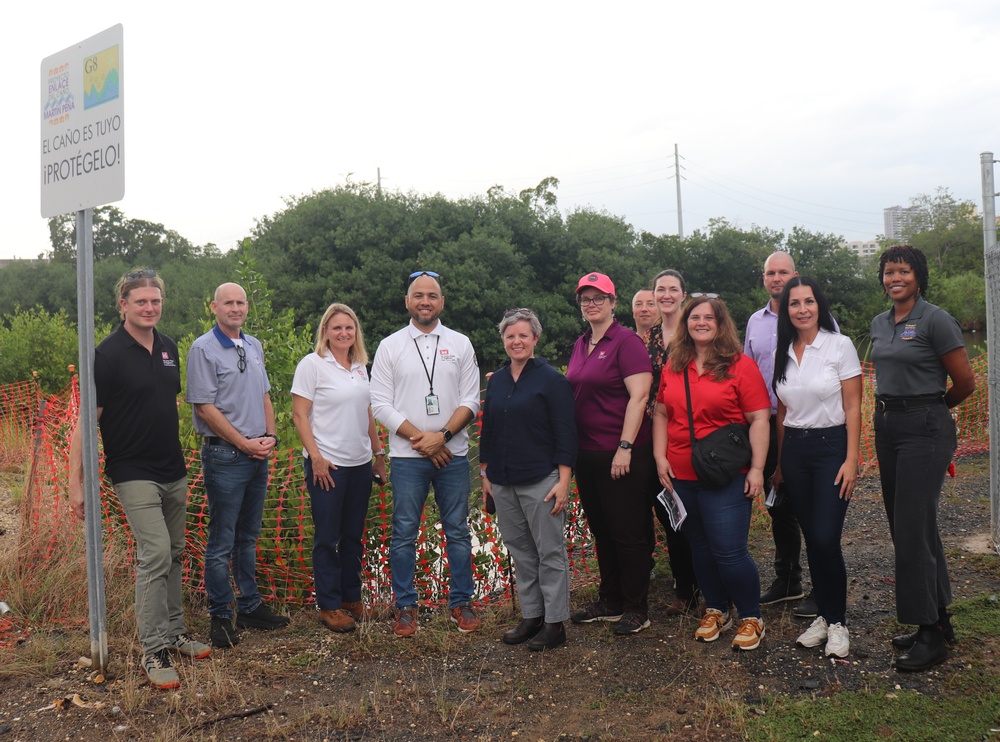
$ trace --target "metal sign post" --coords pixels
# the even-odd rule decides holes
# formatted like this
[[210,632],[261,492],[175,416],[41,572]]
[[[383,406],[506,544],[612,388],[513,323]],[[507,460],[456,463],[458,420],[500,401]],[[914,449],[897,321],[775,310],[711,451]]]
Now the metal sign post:
[[997,295],[1000,290],[1000,249],[997,244],[997,231],[995,201],[997,195],[994,180],[994,156],[992,152],[983,152],[981,156],[981,168],[987,316],[988,360],[988,395],[989,417],[991,515],[991,536],[994,550],[1000,555],[1000,451],[1000,377],[1000,350],[998,344],[997,332],[1000,327],[1000,299]]
[[108,651],[99,470],[98,466],[96,396],[94,377],[93,207],[121,200],[124,196],[123,28],[119,24],[45,59],[41,63],[40,155],[41,215],[48,218],[76,211],[78,323],[81,406],[79,423],[84,482],[84,499],[91,651],[93,667],[104,675],[108,666]]

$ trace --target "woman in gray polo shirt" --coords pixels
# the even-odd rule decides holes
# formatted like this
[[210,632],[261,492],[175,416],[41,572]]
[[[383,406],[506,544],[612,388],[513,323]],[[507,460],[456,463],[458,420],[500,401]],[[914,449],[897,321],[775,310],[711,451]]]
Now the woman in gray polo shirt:
[[902,671],[923,671],[943,661],[948,655],[946,644],[955,641],[947,610],[952,598],[945,556],[937,525],[937,512],[943,480],[956,448],[956,427],[949,410],[965,400],[975,389],[975,381],[958,322],[945,311],[923,300],[928,284],[928,266],[922,251],[906,244],[887,249],[880,257],[879,278],[894,306],[873,319],[870,330],[876,378],[875,440],[884,503],[895,550],[896,604],[898,622],[919,625],[915,632],[893,638],[892,645],[908,651],[896,658],[895,668]]

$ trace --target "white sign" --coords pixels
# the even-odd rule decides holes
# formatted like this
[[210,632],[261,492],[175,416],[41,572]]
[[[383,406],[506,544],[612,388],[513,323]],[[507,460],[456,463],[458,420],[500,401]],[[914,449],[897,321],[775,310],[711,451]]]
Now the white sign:
[[43,60],[41,66],[41,100],[40,113],[41,135],[41,215],[47,218],[118,201],[124,198],[123,27],[119,24]]

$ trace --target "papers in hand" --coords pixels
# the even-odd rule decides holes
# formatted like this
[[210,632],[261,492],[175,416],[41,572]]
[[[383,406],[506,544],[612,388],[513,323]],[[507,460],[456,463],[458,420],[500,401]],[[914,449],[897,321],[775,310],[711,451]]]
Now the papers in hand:
[[683,504],[675,490],[668,493],[665,488],[657,496],[658,501],[662,504],[668,514],[672,528],[676,531],[680,530],[683,523],[687,516],[687,512]]

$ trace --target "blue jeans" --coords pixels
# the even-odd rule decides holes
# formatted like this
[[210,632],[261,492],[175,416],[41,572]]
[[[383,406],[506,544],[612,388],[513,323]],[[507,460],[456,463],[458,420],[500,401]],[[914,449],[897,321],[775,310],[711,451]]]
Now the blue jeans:
[[268,461],[251,459],[233,446],[203,444],[201,452],[205,489],[209,507],[209,532],[205,555],[205,585],[210,616],[220,618],[232,618],[234,593],[231,581],[230,562],[236,589],[236,608],[239,613],[250,613],[262,603],[256,580],[256,545],[261,530],[264,504],[268,480]]
[[390,474],[393,498],[392,532],[390,554],[392,585],[396,606],[400,608],[416,606],[417,596],[414,586],[415,558],[415,545],[419,530],[421,515],[432,483],[446,541],[446,551],[451,577],[449,607],[470,603],[474,592],[471,552],[471,539],[468,525],[470,486],[470,472],[467,456],[456,456],[444,467],[438,470],[429,459],[396,457],[392,458]]
[[317,602],[320,610],[335,610],[341,608],[342,602],[355,602],[361,600],[362,586],[363,533],[372,486],[372,463],[355,466],[340,466],[330,472],[335,487],[326,491],[314,483],[311,461],[307,457],[304,461],[305,483],[310,496],[314,530],[312,561]]
[[688,514],[682,527],[691,545],[697,579],[708,607],[727,613],[731,600],[735,605],[741,618],[760,617],[760,582],[758,569],[748,550],[748,538],[753,500],[746,497],[744,493],[745,474],[739,474],[727,485],[719,489],[707,489],[697,481],[685,480],[672,480]]
[[897,619],[901,624],[933,625],[940,618],[940,612],[951,603],[951,590],[945,553],[940,537],[937,520],[940,495],[947,469],[957,446],[955,423],[947,406],[943,404],[903,411],[874,411],[875,440],[883,499],[895,551],[895,586]]
[[847,575],[841,544],[841,538],[849,501],[840,498],[840,485],[833,483],[847,456],[847,438],[846,425],[820,429],[799,429],[785,428],[781,456],[781,468],[786,491],[805,539],[809,566],[818,614],[830,624],[839,623],[844,624],[846,619]]

